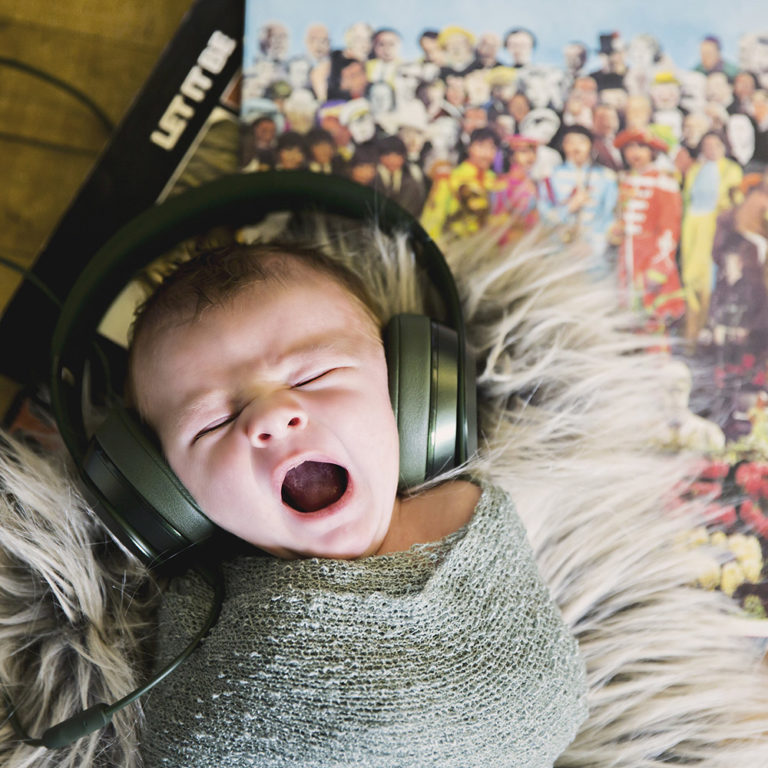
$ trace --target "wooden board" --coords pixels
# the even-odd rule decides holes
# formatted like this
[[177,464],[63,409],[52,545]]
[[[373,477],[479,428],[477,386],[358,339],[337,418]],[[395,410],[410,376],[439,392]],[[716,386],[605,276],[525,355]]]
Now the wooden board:
[[[133,0],[0,0],[0,56],[49,74],[81,90],[114,123],[119,121],[151,70],[165,44],[169,41],[192,0],[165,0],[155,3]],[[97,115],[74,96],[42,78],[6,63],[0,63],[0,177],[4,181],[0,195],[0,256],[28,268],[107,141],[110,132]],[[0,312],[18,285],[18,274],[0,265]],[[15,390],[12,382],[0,381],[0,413],[4,413]]]

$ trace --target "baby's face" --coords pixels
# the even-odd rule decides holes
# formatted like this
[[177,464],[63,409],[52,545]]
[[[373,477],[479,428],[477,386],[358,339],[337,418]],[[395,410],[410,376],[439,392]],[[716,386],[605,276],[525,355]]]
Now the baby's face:
[[222,306],[208,308],[198,320],[167,325],[140,342],[136,351],[134,383],[138,408],[159,437],[168,462],[210,519],[224,529],[281,558],[308,556],[353,558],[375,553],[387,532],[395,504],[399,469],[398,434],[388,392],[387,368],[379,330],[360,302],[334,280],[289,256],[290,274],[285,282],[272,279],[245,288]]

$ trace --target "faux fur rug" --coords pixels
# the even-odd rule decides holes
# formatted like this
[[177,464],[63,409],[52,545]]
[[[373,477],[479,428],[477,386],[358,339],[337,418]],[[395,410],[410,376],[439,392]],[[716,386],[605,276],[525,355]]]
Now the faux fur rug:
[[[649,342],[628,330],[631,320],[614,312],[612,287],[591,284],[580,274],[584,256],[578,245],[563,246],[556,234],[535,233],[509,253],[498,250],[490,235],[447,247],[447,253],[462,293],[471,340],[481,362],[482,451],[474,470],[508,490],[517,503],[543,575],[578,640],[588,665],[590,717],[557,765],[597,768],[644,768],[672,762],[711,768],[764,768],[768,763],[768,684],[763,623],[746,618],[726,596],[692,586],[713,554],[684,545],[685,533],[701,522],[696,508],[678,501],[691,468],[685,457],[657,454],[652,447],[662,425],[658,399],[667,375],[664,357],[642,350]],[[105,536],[59,465],[51,464],[21,447],[5,441],[0,457],[0,477],[3,489],[0,516],[0,680],[18,707],[18,717],[33,736],[81,707],[123,696],[142,677],[142,642],[151,637],[151,590],[141,569],[103,545]],[[0,714],[0,764],[9,768],[64,766],[138,768],[139,710],[135,707],[116,717],[113,726],[64,750],[50,752],[15,743],[12,725]],[[378,290],[386,310],[412,309],[417,293],[405,245],[381,242],[382,261],[388,266]]]

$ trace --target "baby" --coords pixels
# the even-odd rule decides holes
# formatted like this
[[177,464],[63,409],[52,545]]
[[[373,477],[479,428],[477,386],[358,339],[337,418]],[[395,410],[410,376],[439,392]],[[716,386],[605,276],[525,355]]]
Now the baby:
[[[503,492],[456,477],[415,494],[399,494],[398,430],[390,401],[381,317],[360,278],[315,249],[288,247],[240,247],[188,261],[151,298],[135,324],[130,363],[130,394],[137,411],[157,435],[169,463],[205,513],[219,527],[275,557],[234,556],[224,564],[227,594],[220,619],[188,667],[165,681],[149,698],[142,754],[147,766],[295,765],[328,766],[551,766],[585,716],[584,662],[538,574],[523,528]],[[164,594],[158,624],[159,657],[178,653],[210,604],[209,588],[193,574],[174,581]]]
[[220,527],[277,557],[355,558],[407,549],[413,544],[438,540],[468,522],[479,497],[478,487],[466,481],[455,481],[410,498],[398,497],[398,431],[388,393],[388,376],[379,321],[365,303],[363,285],[318,254],[288,253],[272,248],[263,253],[245,250],[188,264],[146,309],[136,327],[131,360],[131,388],[137,409],[159,438],[167,460],[209,518]]

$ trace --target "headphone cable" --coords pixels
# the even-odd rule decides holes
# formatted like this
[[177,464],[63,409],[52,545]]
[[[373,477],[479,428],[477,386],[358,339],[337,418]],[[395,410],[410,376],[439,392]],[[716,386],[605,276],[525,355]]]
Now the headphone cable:
[[63,301],[58,298],[50,287],[39,278],[32,270],[27,268],[5,256],[0,255],[0,265],[1,265],[18,273],[32,284],[48,299],[60,310],[63,308]]
[[108,725],[115,713],[133,703],[172,673],[186,660],[199,645],[218,619],[224,599],[224,580],[220,566],[212,567],[213,573],[197,569],[206,580],[213,583],[214,595],[211,608],[202,627],[180,654],[156,674],[144,685],[112,704],[99,703],[90,707],[47,729],[40,738],[33,738],[28,735],[18,719],[16,708],[5,690],[2,691],[7,711],[6,722],[10,722],[19,741],[33,747],[60,748],[72,743],[92,732]]
[[[45,731],[39,739],[30,737],[22,726],[13,703],[5,689],[0,689],[7,713],[4,722],[10,723],[18,740],[34,747],[42,746],[52,749],[65,746],[94,731],[109,724],[114,714],[134,702],[178,668],[194,651],[217,620],[224,598],[224,582],[220,567],[214,566],[211,570],[199,568],[199,571],[208,582],[213,584],[214,594],[212,606],[204,624],[181,653],[145,684],[111,705],[99,703],[82,711]],[[30,270],[0,254],[0,264],[19,273],[42,292],[60,311],[64,304],[46,284]],[[108,367],[105,357],[97,342],[92,344],[107,373]],[[0,56],[0,63],[4,63]]]
[[0,65],[17,69],[52,85],[58,89],[69,94],[88,108],[101,124],[108,135],[112,133],[115,127],[114,123],[107,115],[102,108],[85,93],[69,83],[47,72],[25,62],[10,57],[0,56]]

